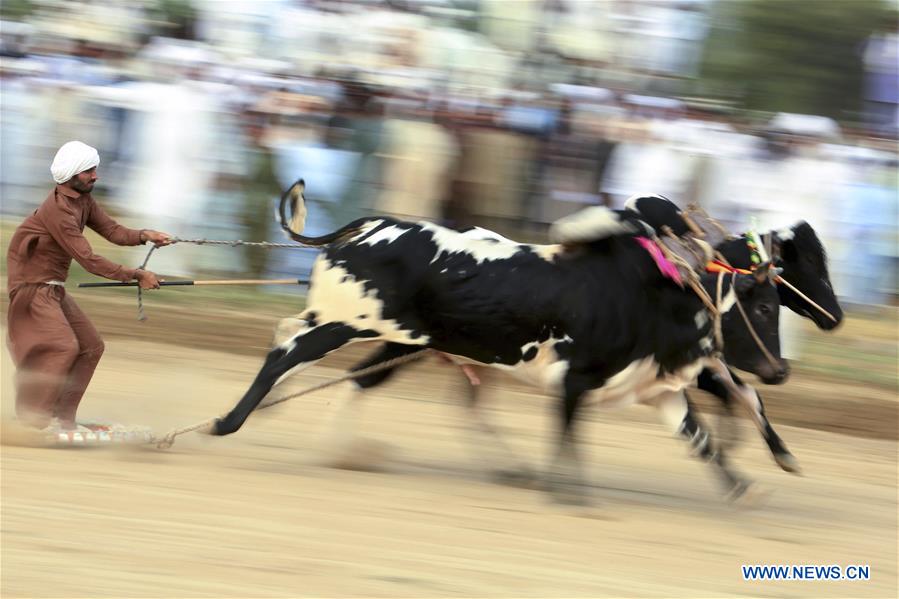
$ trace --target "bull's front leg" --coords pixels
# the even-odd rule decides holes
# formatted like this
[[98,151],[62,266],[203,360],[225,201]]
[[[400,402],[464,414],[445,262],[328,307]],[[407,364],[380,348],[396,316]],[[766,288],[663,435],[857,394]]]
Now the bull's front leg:
[[718,416],[715,432],[719,442],[724,449],[729,450],[739,445],[742,440],[741,429],[736,419],[735,406],[736,399],[732,394],[728,393],[725,387],[719,383],[710,370],[704,369],[700,374],[697,380],[697,387],[701,390],[705,391],[718,400],[724,412]]
[[218,419],[210,432],[215,435],[226,435],[237,431],[276,383],[289,374],[310,367],[329,353],[341,347],[355,338],[361,336],[372,337],[344,323],[329,323],[311,327],[304,327],[293,336],[283,341],[280,345],[269,352],[264,363],[250,387],[234,408],[222,418]]
[[798,461],[786,447],[782,440],[773,428],[766,415],[764,406],[761,399],[756,390],[742,381],[721,360],[715,360],[709,369],[704,370],[700,375],[698,382],[699,388],[707,391],[718,397],[727,397],[727,403],[734,397],[747,408],[754,423],[760,432],[777,464],[785,471],[793,473],[800,473]]
[[736,499],[742,496],[751,484],[729,466],[723,451],[714,445],[714,442],[697,417],[694,409],[682,390],[665,394],[652,402],[659,409],[664,419],[678,436],[689,443],[692,455],[710,464],[716,476],[722,484],[726,496],[731,499]]

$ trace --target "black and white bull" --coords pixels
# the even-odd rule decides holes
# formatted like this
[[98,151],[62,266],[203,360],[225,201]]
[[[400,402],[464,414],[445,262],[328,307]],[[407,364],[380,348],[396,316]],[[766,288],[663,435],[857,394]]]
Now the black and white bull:
[[[450,356],[455,361],[501,369],[559,396],[560,435],[553,487],[581,488],[573,425],[584,401],[621,405],[644,403],[657,407],[675,432],[690,442],[697,454],[710,462],[730,493],[739,495],[747,484],[730,469],[695,416],[683,392],[703,368],[711,367],[726,375],[727,369],[714,354],[713,323],[700,297],[663,276],[647,251],[633,237],[644,233],[643,224],[602,209],[592,213],[596,241],[571,247],[521,244],[500,238],[475,238],[437,225],[382,218],[360,219],[331,234],[313,239],[299,234],[305,213],[299,181],[290,192],[296,205],[291,228],[282,214],[282,224],[295,241],[324,247],[312,270],[306,311],[280,323],[275,342],[255,380],[238,404],[215,424],[211,432],[220,436],[236,432],[275,384],[351,342],[387,341],[387,352],[395,356],[428,347]],[[777,293],[764,268],[755,274],[701,280],[711,297],[718,297],[716,283],[720,283],[722,325],[728,339],[749,338],[745,323],[729,311],[740,300],[769,351],[779,360]],[[750,368],[759,363],[755,356],[733,357]]]
[[[799,315],[811,319],[821,330],[832,330],[842,322],[843,312],[830,281],[825,249],[811,225],[804,220],[787,228],[763,233],[762,237],[770,241],[773,264],[781,270],[780,276],[829,314],[823,313],[786,285],[777,285],[780,303]],[[753,418],[777,463],[787,471],[798,472],[798,464],[768,421],[763,404],[756,391],[731,372],[730,380],[725,380],[709,370],[704,370],[698,377],[698,387],[718,397],[729,413],[733,411],[733,397],[736,393],[749,405]],[[688,226],[680,215],[680,209],[668,199],[660,195],[633,196],[626,202],[626,208],[638,214],[639,218],[659,232],[667,225],[678,236],[688,234]],[[715,248],[732,266],[742,269],[753,268],[752,255],[746,234],[737,237],[726,240]]]

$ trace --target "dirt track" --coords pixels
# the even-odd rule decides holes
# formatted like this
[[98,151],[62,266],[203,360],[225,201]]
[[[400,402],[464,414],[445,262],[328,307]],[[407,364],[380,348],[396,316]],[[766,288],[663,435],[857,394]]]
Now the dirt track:
[[[778,471],[755,433],[744,426],[744,445],[734,457],[737,464],[772,494],[753,509],[735,509],[721,501],[709,472],[645,409],[592,414],[582,432],[596,504],[588,509],[553,505],[539,492],[487,483],[484,460],[468,452],[463,415],[456,402],[462,375],[428,362],[378,390],[365,412],[365,436],[390,445],[376,472],[329,469],[323,442],[331,401],[346,388],[337,387],[258,413],[239,434],[226,438],[183,436],[171,450],[45,449],[4,445],[2,453],[2,597],[239,597],[276,596],[366,597],[779,596],[897,596],[897,443],[785,426],[778,427],[805,470],[802,478]],[[243,393],[261,358],[107,337],[107,351],[80,415],[150,425],[160,432],[223,412]],[[547,400],[507,385],[493,395],[494,417],[516,449],[534,466],[545,464],[551,445]],[[870,582],[744,582],[739,566],[754,564],[870,564]],[[338,374],[334,362],[321,364],[284,384],[283,393]],[[9,359],[3,355],[3,405],[6,418],[12,401]]]

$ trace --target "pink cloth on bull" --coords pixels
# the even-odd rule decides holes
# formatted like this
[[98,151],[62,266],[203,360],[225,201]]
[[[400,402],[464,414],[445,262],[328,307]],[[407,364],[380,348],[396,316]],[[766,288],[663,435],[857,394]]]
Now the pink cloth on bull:
[[671,279],[683,287],[683,282],[680,274],[676,266],[669,260],[665,257],[658,245],[654,240],[646,237],[635,237],[636,241],[648,252],[655,262],[661,273],[666,277]]

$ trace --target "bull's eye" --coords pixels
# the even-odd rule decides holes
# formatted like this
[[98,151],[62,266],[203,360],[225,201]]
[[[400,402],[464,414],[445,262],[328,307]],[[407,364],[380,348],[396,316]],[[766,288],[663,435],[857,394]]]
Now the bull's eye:
[[761,315],[767,316],[771,313],[771,309],[768,305],[764,304],[762,304],[758,306],[758,310]]

